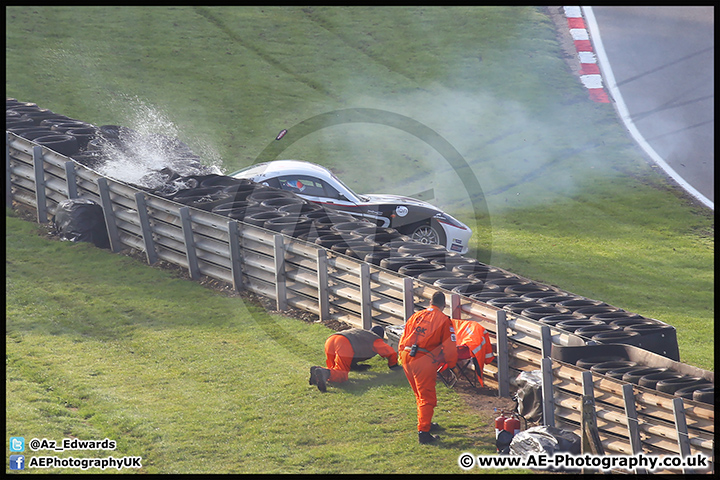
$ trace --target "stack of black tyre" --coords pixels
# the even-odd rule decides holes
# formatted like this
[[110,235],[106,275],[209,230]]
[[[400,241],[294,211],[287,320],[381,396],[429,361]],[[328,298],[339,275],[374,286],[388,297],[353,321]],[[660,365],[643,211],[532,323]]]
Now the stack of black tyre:
[[[200,158],[191,151],[189,147],[177,139],[161,135],[141,136],[138,132],[126,127],[111,125],[98,126],[55,113],[48,109],[44,109],[33,103],[19,101],[13,98],[6,98],[6,130],[75,160],[88,168],[96,169],[111,159],[108,153],[114,151],[127,151],[130,146],[138,143],[151,142],[161,150],[169,163],[183,165],[185,173],[194,172],[202,172],[208,170],[201,165]],[[163,182],[170,183],[178,173],[159,171]]]
[[632,383],[647,388],[654,389],[660,392],[714,405],[714,383],[701,377],[683,374],[668,368],[655,367],[639,364],[621,356],[610,356],[604,357],[596,356],[587,358],[582,358],[576,361],[575,365],[581,368],[586,369],[598,374]]
[[44,109],[33,103],[23,102],[10,98],[6,98],[6,130],[36,143],[47,147],[66,156],[83,158],[78,154],[87,148],[89,142],[98,136],[98,130],[96,126],[55,113],[48,109]]

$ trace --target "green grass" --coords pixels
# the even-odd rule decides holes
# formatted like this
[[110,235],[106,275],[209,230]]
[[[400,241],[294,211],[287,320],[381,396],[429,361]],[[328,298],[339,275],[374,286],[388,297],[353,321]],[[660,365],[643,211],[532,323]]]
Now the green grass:
[[[688,210],[678,205],[672,195],[663,196],[628,184],[625,192],[609,200],[601,185],[596,192],[551,208],[517,208],[494,224],[493,264],[503,265],[530,278],[558,286],[565,290],[605,302],[676,326],[682,362],[714,370],[714,329],[713,322],[714,288],[712,215],[700,213],[688,218]],[[559,219],[558,212],[564,207],[573,214]],[[653,202],[658,214],[648,214],[648,202]],[[526,228],[529,222],[534,225],[531,231]],[[563,225],[562,229],[557,228],[559,220]]]
[[59,440],[66,438],[117,440],[117,450],[96,456],[143,456],[143,472],[148,473],[456,473],[458,456],[464,450],[483,455],[493,453],[491,422],[466,406],[454,392],[440,385],[436,419],[447,427],[441,447],[417,445],[414,397],[403,374],[390,371],[384,361],[377,356],[368,372],[352,373],[350,383],[323,394],[307,383],[309,366],[324,363],[323,344],[330,332],[326,327],[268,313],[238,297],[228,297],[135,260],[86,245],[48,240],[37,235],[35,225],[8,215],[6,229],[7,251],[6,298],[6,427],[9,436]]
[[[647,160],[622,127],[611,104],[595,104],[567,67],[551,21],[540,8],[526,7],[6,7],[6,95],[91,123],[150,126],[179,137],[205,160],[229,172],[253,163],[269,145],[283,157],[313,161],[331,167],[353,190],[413,195],[433,188],[433,201],[475,229],[473,252],[485,262],[676,326],[682,362],[714,370],[714,214],[691,203]],[[305,325],[298,334],[294,322],[261,314],[238,299],[224,299],[177,279],[158,280],[156,271],[84,246],[52,243],[41,249],[57,249],[64,261],[35,259],[36,244],[25,238],[16,248],[27,250],[21,263],[8,253],[8,270],[20,272],[8,279],[7,324],[24,326],[8,330],[7,344],[15,359],[8,362],[8,396],[9,425],[14,430],[26,414],[34,432],[56,437],[69,428],[86,435],[121,432],[124,438],[143,434],[142,442],[124,441],[123,453],[150,451],[159,461],[147,470],[167,472],[177,459],[178,471],[211,471],[213,449],[241,451],[244,440],[219,441],[197,419],[183,420],[189,406],[199,409],[213,426],[233,416],[283,424],[285,420],[256,407],[258,399],[279,405],[307,397],[282,395],[274,382],[263,382],[252,401],[234,402],[228,392],[245,393],[235,377],[253,381],[243,370],[223,370],[224,345],[210,340],[221,331],[228,344],[251,350],[257,329],[274,331],[257,317],[305,338],[302,345],[278,335],[274,341],[304,354],[299,375],[300,387],[309,363],[319,363],[321,339],[328,333]],[[315,418],[327,403],[378,394],[374,389],[360,388],[310,404],[309,427],[297,434],[306,447],[282,451],[288,436],[276,430],[261,434],[259,421],[244,455],[227,459],[227,471],[261,471],[393,471],[397,455],[379,453],[384,446],[401,452],[412,422],[404,417],[370,442],[360,441],[370,413],[358,413],[358,421],[342,422],[347,412],[327,412],[333,425],[351,424],[355,432],[348,440]],[[295,126],[318,115],[355,108],[376,109],[409,118],[446,140],[470,167],[481,191],[468,189],[446,158],[424,139],[370,117],[366,122],[320,126],[297,139]],[[457,450],[441,460],[424,450],[407,464],[456,471]],[[183,351],[195,341],[212,354],[199,371],[216,372],[218,384],[194,378],[194,360],[201,354]],[[185,430],[203,432],[199,440],[149,441],[154,436]],[[65,382],[78,409],[64,407],[52,378]],[[91,281],[76,274],[77,263],[93,265]],[[158,371],[168,372],[159,390],[147,388]],[[222,400],[199,401],[195,389],[211,391]],[[118,365],[131,360],[132,369],[117,374]],[[290,133],[279,143],[274,138],[285,127]],[[63,257],[67,251],[82,252],[76,260]],[[275,356],[258,346],[261,358]],[[189,450],[205,459],[194,463]],[[78,358],[67,356],[75,344]],[[253,319],[243,331],[233,329]],[[94,385],[109,382],[95,394]],[[168,285],[161,294],[155,284]]]

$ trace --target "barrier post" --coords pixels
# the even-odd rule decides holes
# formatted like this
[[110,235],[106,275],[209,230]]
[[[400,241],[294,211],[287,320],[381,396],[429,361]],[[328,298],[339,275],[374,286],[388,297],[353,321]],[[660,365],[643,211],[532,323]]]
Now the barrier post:
[[110,244],[111,251],[115,253],[119,252],[122,248],[116,222],[112,201],[110,197],[110,191],[106,178],[99,178],[97,181],[104,218]]
[[10,133],[6,131],[6,207],[12,207],[12,187],[11,168],[10,141]]
[[460,295],[456,293],[452,293],[450,296],[450,310],[451,314],[450,317],[454,319],[461,319]]
[[360,282],[361,304],[361,320],[363,329],[368,330],[372,328],[372,314],[371,293],[370,278],[369,265],[363,262],[360,266]]
[[551,353],[552,343],[552,337],[550,329],[548,325],[542,325],[541,328],[541,342],[542,340],[541,349],[541,354],[542,358],[550,357]]
[[507,333],[507,322],[506,311],[502,310],[498,310],[496,314],[497,349],[498,379],[498,396],[505,398],[510,398],[509,358],[509,347]]
[[181,207],[179,211],[183,233],[189,272],[190,276],[193,280],[198,280],[200,276],[196,250],[195,246],[189,207]]
[[[629,383],[622,386],[623,399],[625,408],[625,412],[628,423],[628,428],[629,438],[633,455],[637,455],[642,453],[642,446],[640,434],[638,417],[635,404],[634,389],[633,384]],[[647,472],[645,468],[636,467],[636,474],[646,474]]]
[[158,260],[158,256],[155,248],[155,244],[146,204],[144,192],[137,192],[134,196],[140,224],[142,237],[145,248],[146,258],[149,265],[153,265]]
[[283,236],[282,234],[274,234],[274,253],[275,279],[276,307],[278,311],[283,311],[287,309],[287,293],[286,282],[285,259],[285,248]]
[[415,311],[414,296],[414,282],[412,277],[404,277],[403,280],[403,296],[404,322],[413,315]]
[[76,171],[74,162],[68,161],[64,164],[66,179],[67,194],[69,199],[73,199],[78,198],[77,185]]
[[32,155],[34,171],[35,185],[36,201],[37,219],[39,223],[43,224],[48,223],[47,212],[47,204],[45,184],[45,176],[43,155],[41,146],[34,146]]
[[[672,400],[673,412],[680,454],[683,458],[691,456],[690,445],[690,440],[688,434],[688,430],[687,421],[684,408],[684,403],[682,398],[679,397]],[[685,467],[683,470],[683,474],[694,474],[695,470]]]
[[[596,409],[592,374],[589,370],[582,373],[582,388],[583,392],[582,401],[582,423],[581,427],[582,435],[582,453],[586,453],[596,455],[604,455],[604,449],[601,441],[597,424]],[[587,471],[583,468],[583,473],[589,473],[592,471]]]
[[327,253],[324,248],[317,248],[317,266],[318,296],[319,318],[321,322],[328,320],[330,315],[329,299]]
[[229,238],[229,248],[231,264],[231,273],[233,281],[233,287],[236,292],[242,291],[242,263],[240,243],[239,226],[239,222],[235,220],[232,220],[227,223]]
[[548,357],[541,359],[542,390],[543,404],[543,424],[547,426],[555,426],[555,413],[553,391],[553,382],[552,359]]

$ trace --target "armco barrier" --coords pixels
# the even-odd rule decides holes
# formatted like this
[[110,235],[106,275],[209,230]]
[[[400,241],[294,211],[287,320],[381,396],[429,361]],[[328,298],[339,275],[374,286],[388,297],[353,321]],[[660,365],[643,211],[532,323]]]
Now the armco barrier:
[[[413,312],[426,306],[434,292],[442,289],[300,240],[161,198],[101,175],[60,154],[6,131],[6,203],[34,208],[39,223],[49,223],[59,202],[69,198],[84,197],[95,201],[103,207],[111,250],[115,252],[128,248],[144,252],[149,265],[161,260],[186,268],[193,279],[207,276],[273,299],[280,310],[292,307],[312,312],[324,320],[335,319],[368,329],[373,323],[399,326]],[[498,346],[497,363],[486,366],[486,385],[497,388],[501,396],[510,396],[510,380],[522,371],[541,370],[543,377],[545,424],[557,425],[583,435],[583,403],[593,399],[600,439],[605,453],[622,454],[638,453],[688,455],[700,453],[712,458],[714,449],[714,406],[680,398],[590,372],[563,361],[551,358],[552,348],[585,346],[581,337],[459,294],[445,291],[451,298],[452,317],[476,320],[484,325]],[[714,374],[642,350],[645,361],[663,363],[714,381]]]

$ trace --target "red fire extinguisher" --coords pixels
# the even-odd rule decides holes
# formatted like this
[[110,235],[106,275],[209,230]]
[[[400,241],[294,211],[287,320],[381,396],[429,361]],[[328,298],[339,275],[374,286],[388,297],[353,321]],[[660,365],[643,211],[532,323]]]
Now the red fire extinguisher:
[[[508,417],[505,417],[504,413],[501,409],[499,417],[498,415],[495,420],[495,429],[496,441],[501,431],[505,430],[505,423]],[[497,412],[497,408],[494,408],[495,412]]]
[[506,418],[505,420],[503,429],[508,432],[514,436],[520,432],[521,424],[519,419],[516,414],[512,414],[512,416]]

